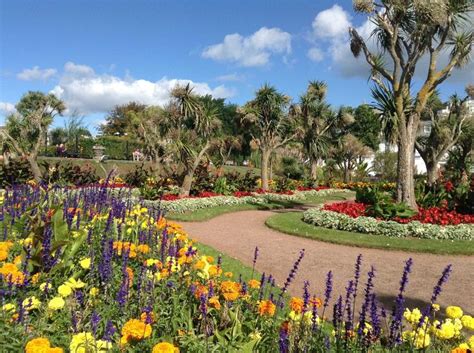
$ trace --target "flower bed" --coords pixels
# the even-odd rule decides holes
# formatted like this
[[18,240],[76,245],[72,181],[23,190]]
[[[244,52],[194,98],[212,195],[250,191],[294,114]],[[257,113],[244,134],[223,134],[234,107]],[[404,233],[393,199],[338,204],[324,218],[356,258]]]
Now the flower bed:
[[[154,207],[159,205],[163,209],[167,211],[181,213],[206,208],[224,206],[250,204],[258,204],[263,205],[272,201],[304,201],[307,197],[318,196],[326,196],[331,194],[344,192],[346,190],[332,189],[312,189],[305,191],[296,191],[290,194],[284,193],[264,193],[260,194],[256,193],[239,192],[236,196],[210,196],[178,198],[157,200],[155,201],[145,200],[141,201],[146,207]],[[134,198],[138,201],[138,197]]]
[[[417,214],[411,217],[403,218],[395,217],[390,220],[400,223],[406,224],[415,221],[426,224],[449,225],[470,224],[474,224],[474,215],[467,215],[458,213],[455,211],[440,207],[432,207],[428,209],[420,208]],[[323,210],[335,212],[344,214],[354,218],[362,216],[370,216],[367,211],[368,206],[359,202],[346,202],[341,202],[324,205]]]
[[[464,314],[461,308],[452,306],[446,309],[447,320],[437,321],[434,313],[440,309],[436,302],[444,284],[448,279],[452,267],[447,266],[433,291],[430,304],[423,311],[405,308],[404,293],[413,262],[410,258],[403,269],[402,284],[394,308],[385,312],[382,325],[381,307],[373,291],[374,270],[369,271],[367,284],[360,282],[362,257],[357,258],[354,276],[343,299],[332,301],[333,275],[328,272],[324,295],[321,299],[310,293],[309,283],[304,284],[303,296],[284,299],[305,254],[302,249],[282,287],[278,289],[272,276],[253,277],[253,272],[245,281],[236,274],[226,272],[226,263],[201,253],[179,224],[164,220],[159,209],[147,209],[117,197],[105,188],[93,188],[77,192],[66,190],[60,194],[48,192],[41,189],[19,188],[7,193],[0,211],[0,218],[6,237],[0,244],[0,330],[5,338],[2,342],[2,351],[34,353],[88,352],[143,352],[162,353],[218,351],[252,352],[285,352],[312,351],[324,346],[345,347],[345,351],[380,351],[389,347],[401,351],[430,348],[434,351],[447,351],[453,348],[474,348],[474,339],[467,339],[461,330],[474,330],[474,318]],[[362,307],[352,310],[358,293]],[[259,251],[255,249],[253,264],[258,261]],[[329,313],[334,313],[331,321],[325,320]]]
[[344,210],[347,214],[324,209],[326,208],[338,209],[337,206],[329,205],[312,208],[303,213],[303,220],[307,223],[322,227],[355,232],[396,237],[413,237],[431,239],[470,240],[474,240],[474,226],[471,224],[448,225],[444,226],[435,224],[423,223],[414,220],[407,223],[402,223],[394,221],[378,220],[372,217],[360,216],[360,210],[350,205],[339,208],[340,211]]

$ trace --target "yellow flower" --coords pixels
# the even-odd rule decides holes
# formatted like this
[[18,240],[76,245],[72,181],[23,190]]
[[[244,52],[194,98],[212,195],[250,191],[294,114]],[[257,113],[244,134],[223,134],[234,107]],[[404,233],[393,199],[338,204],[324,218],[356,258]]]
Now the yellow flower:
[[79,263],[80,265],[83,269],[90,269],[91,263],[91,259],[89,258],[85,258],[81,260],[80,261]]
[[439,338],[444,340],[448,340],[454,337],[456,333],[456,330],[454,324],[450,321],[452,320],[445,320],[447,321],[442,324],[441,324],[440,328],[435,329],[435,335]]
[[249,280],[248,283],[249,287],[253,289],[257,289],[260,288],[260,281],[253,279]]
[[99,293],[99,289],[95,287],[94,287],[90,289],[90,292],[89,292],[92,297],[94,297],[98,295]]
[[464,328],[471,330],[474,330],[474,317],[473,317],[469,315],[465,315],[461,317],[461,321]]
[[221,284],[221,290],[222,294],[227,301],[234,301],[238,298],[240,294],[241,286],[239,283],[231,281],[223,281]]
[[415,324],[419,322],[422,316],[422,315],[421,311],[417,308],[416,308],[411,311],[407,308],[404,313],[403,315],[406,320],[412,324]]
[[439,311],[440,309],[440,305],[438,304],[432,304],[432,307],[435,312]]
[[448,317],[453,319],[460,318],[463,316],[463,312],[461,308],[457,306],[448,306],[446,309],[446,314]]
[[49,291],[52,287],[53,286],[49,283],[45,282],[41,284],[39,288],[40,288],[40,290],[44,292],[45,291]]
[[108,350],[107,346],[104,347],[103,343],[99,348],[99,341],[96,341],[93,336],[91,332],[83,332],[73,335],[69,348],[70,352],[79,353],[100,353],[105,352]]
[[2,311],[9,312],[14,312],[16,308],[15,304],[11,303],[7,303],[2,306]]
[[166,342],[162,342],[157,344],[153,347],[152,353],[179,353],[179,349],[177,347],[170,343]]
[[86,284],[79,279],[77,280],[71,277],[65,284],[73,289],[78,289],[83,288]]
[[65,302],[63,298],[61,297],[55,297],[51,299],[48,304],[48,308],[51,310],[58,310],[63,308],[65,304]]
[[39,299],[38,299],[34,296],[33,296],[25,299],[22,303],[23,306],[27,311],[37,309],[40,307],[41,303]]
[[35,338],[31,340],[26,344],[25,349],[25,353],[48,353],[51,347],[50,348],[50,343],[48,339],[39,337],[40,338]]
[[58,287],[58,292],[63,298],[67,297],[72,294],[73,291],[71,287],[65,284],[63,284]]
[[414,343],[414,344],[417,349],[421,349],[425,348],[429,346],[431,341],[430,336],[429,334],[424,332],[423,330],[419,330],[419,332],[416,336]]

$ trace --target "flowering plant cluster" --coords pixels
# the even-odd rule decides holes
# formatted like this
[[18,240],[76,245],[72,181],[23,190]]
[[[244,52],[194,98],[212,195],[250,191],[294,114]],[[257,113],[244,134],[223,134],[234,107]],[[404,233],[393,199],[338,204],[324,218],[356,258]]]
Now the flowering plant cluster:
[[[474,329],[474,319],[457,307],[447,307],[448,319],[438,321],[435,315],[438,296],[450,273],[449,265],[435,287],[428,308],[422,311],[405,307],[404,294],[412,261],[408,260],[402,278],[400,291],[391,312],[386,310],[378,300],[374,290],[375,270],[371,269],[363,289],[360,282],[362,256],[357,259],[354,276],[348,283],[346,295],[338,296],[333,293],[333,274],[328,272],[325,290],[321,298],[314,294],[309,283],[305,282],[301,295],[287,300],[287,294],[305,254],[302,249],[282,287],[277,287],[273,276],[266,274],[256,277],[255,271],[247,278],[228,272],[223,261],[199,252],[199,245],[189,238],[180,225],[166,220],[159,208],[146,208],[114,193],[108,188],[91,188],[78,191],[66,190],[61,194],[47,189],[23,187],[6,191],[0,212],[3,240],[0,245],[0,331],[5,338],[2,342],[2,351],[31,353],[145,352],[159,353],[228,351],[241,352],[291,352],[314,351],[323,346],[325,351],[380,351],[394,348],[404,351],[432,347],[434,351],[474,348],[474,338],[468,339],[464,332]],[[253,270],[257,262],[259,251],[256,247],[253,262]],[[360,308],[355,305],[357,296],[362,296]]]
[[[426,223],[422,223],[417,220],[413,220],[407,223],[401,223],[400,220],[380,220],[373,217],[357,216],[360,211],[353,210],[359,206],[347,206],[327,205],[325,206],[312,208],[304,212],[303,216],[303,220],[307,223],[326,228],[363,233],[396,237],[411,237],[431,239],[450,240],[474,240],[474,225],[461,223],[456,225],[442,225]],[[348,212],[348,214],[340,213],[344,211]]]
[[[461,214],[443,207],[433,207],[426,209],[420,207],[418,213],[413,216],[405,218],[397,217],[392,218],[391,220],[404,224],[415,221],[422,223],[436,224],[441,225],[447,225],[470,224],[474,223],[474,215],[465,214]],[[359,202],[340,202],[324,205],[322,210],[335,212],[344,214],[354,218],[362,216],[371,216],[367,211],[369,206]]]
[[379,189],[383,191],[391,191],[395,190],[396,186],[396,183],[390,182],[381,182],[377,183],[363,182],[351,182],[347,183],[341,182],[333,182],[332,184],[331,182],[331,187],[341,189],[355,190],[362,189],[375,186]]

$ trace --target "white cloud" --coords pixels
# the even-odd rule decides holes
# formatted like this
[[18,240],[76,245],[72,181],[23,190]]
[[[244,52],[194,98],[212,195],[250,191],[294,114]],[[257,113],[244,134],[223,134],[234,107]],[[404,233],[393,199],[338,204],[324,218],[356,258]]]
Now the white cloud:
[[272,54],[289,54],[291,51],[291,35],[278,28],[270,28],[262,27],[250,36],[244,37],[237,33],[226,35],[222,43],[209,46],[202,53],[203,57],[220,61],[230,61],[246,67],[267,65]]
[[16,112],[15,106],[11,103],[7,102],[0,102],[0,115],[2,115],[6,116]]
[[217,82],[218,81],[231,81],[236,82],[244,80],[244,77],[236,73],[231,74],[223,75],[216,77]]
[[32,80],[46,80],[50,78],[56,74],[58,70],[51,68],[42,69],[38,66],[34,66],[33,68],[29,69],[25,69],[19,73],[17,74],[17,78],[21,80],[29,81]]
[[222,85],[212,88],[206,83],[182,79],[169,79],[165,77],[156,82],[140,79],[122,78],[110,75],[97,75],[92,68],[84,65],[77,65],[73,63],[67,63],[65,66],[65,72],[57,85],[53,88],[51,92],[64,101],[69,111],[77,111],[81,113],[92,113],[105,112],[111,109],[118,104],[123,104],[134,101],[150,105],[162,105],[166,103],[169,97],[169,92],[178,84],[185,84],[190,83],[194,88],[196,93],[203,94],[209,94],[219,98],[227,98],[234,95],[234,91]]
[[313,31],[315,36],[319,38],[327,38],[329,39],[340,38],[347,34],[349,26],[351,25],[350,20],[350,15],[340,6],[336,4],[332,7],[317,14],[312,24]]
[[324,59],[324,55],[322,51],[322,50],[317,47],[314,47],[309,49],[307,55],[312,61],[319,62],[323,60]]

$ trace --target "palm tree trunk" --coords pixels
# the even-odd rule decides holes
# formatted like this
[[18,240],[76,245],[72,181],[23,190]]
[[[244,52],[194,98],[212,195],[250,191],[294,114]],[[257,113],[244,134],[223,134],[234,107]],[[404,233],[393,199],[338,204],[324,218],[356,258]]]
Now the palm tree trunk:
[[414,138],[410,136],[405,136],[405,138],[401,137],[399,138],[398,149],[397,178],[397,201],[406,203],[410,207],[416,210],[418,209],[415,196],[414,187]]
[[269,180],[268,176],[269,162],[271,151],[269,150],[262,150],[261,153],[261,188],[265,191],[267,191],[269,187]]
[[311,180],[314,185],[317,185],[317,176],[318,160],[313,158],[311,158],[310,163],[310,176]]
[[37,161],[36,155],[28,155],[26,158],[30,165],[31,170],[33,174],[33,176],[36,182],[40,182],[42,179],[42,173]]

